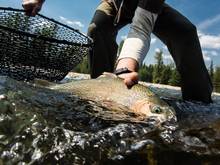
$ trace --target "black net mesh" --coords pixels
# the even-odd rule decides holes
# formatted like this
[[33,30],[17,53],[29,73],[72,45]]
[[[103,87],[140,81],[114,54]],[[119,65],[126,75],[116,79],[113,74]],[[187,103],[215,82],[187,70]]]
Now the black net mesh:
[[67,73],[82,61],[83,57],[87,55],[92,48],[92,42],[88,37],[80,33],[79,31],[39,14],[35,17],[31,17],[25,16],[24,11],[10,8],[0,8],[0,75],[6,75],[19,80],[30,80],[35,78],[39,78],[54,81],[63,79]]

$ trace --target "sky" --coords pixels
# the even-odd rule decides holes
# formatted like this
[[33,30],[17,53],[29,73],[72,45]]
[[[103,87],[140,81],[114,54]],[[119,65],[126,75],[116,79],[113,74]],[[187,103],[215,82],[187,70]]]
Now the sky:
[[[202,49],[205,62],[208,68],[212,59],[215,66],[220,66],[220,0],[193,0],[166,0],[166,4],[167,3],[180,12],[190,20],[197,28]],[[101,0],[46,0],[46,1],[40,13],[46,16],[54,19],[61,22],[80,30],[81,32],[86,34],[88,25],[93,16],[95,10],[97,6]],[[151,46],[150,50],[146,57],[144,61],[145,64],[150,64],[155,63],[154,55],[156,51],[162,50],[165,64],[172,62],[172,59],[165,45],[161,43],[159,39],[152,35]],[[22,0],[0,0],[0,6],[6,7],[21,8]],[[120,43],[120,41],[126,38],[129,29],[129,25],[121,30],[120,31],[117,38],[117,42]]]

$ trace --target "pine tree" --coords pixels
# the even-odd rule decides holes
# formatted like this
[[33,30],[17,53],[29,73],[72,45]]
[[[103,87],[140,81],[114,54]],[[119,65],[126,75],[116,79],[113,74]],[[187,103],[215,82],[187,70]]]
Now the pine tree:
[[209,71],[210,77],[213,83],[214,74],[213,61],[212,59],[211,62]]
[[156,61],[156,65],[154,66],[153,77],[153,82],[156,83],[161,83],[161,79],[163,67],[164,67],[162,54],[164,53],[161,51],[158,52],[156,52],[155,57]]
[[171,79],[172,71],[171,65],[167,65],[165,66],[164,64],[163,70],[161,76],[161,84],[168,84],[169,80]]
[[139,76],[139,80],[144,81],[146,81],[147,73],[147,66],[146,65],[142,65],[139,69],[139,74],[138,72]]
[[176,86],[180,86],[181,84],[181,78],[179,73],[175,67],[172,71],[172,74],[170,79],[168,83],[169,85]]
[[153,76],[154,66],[153,65],[149,65],[147,69],[148,70],[147,74],[148,72],[146,80],[148,82],[153,82]]
[[220,92],[220,67],[216,67],[214,74],[213,81],[214,87],[216,92]]

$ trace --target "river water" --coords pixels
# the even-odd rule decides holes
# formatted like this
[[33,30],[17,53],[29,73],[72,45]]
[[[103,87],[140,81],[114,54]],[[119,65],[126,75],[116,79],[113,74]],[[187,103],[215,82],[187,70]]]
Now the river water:
[[[0,164],[105,164],[138,164],[161,165],[212,165],[216,165],[220,164],[220,95],[216,94],[213,95],[214,103],[209,105],[198,103],[184,102],[180,100],[180,92],[178,88],[148,84],[151,89],[162,96],[162,98],[175,108],[177,117],[177,121],[173,120],[161,124],[154,120],[145,120],[137,118],[133,113],[119,112],[107,109],[92,101],[83,100],[75,96],[54,91],[28,83],[19,82],[5,77],[1,77],[0,82]],[[73,81],[69,79],[82,79],[81,75],[67,77],[63,82]]]

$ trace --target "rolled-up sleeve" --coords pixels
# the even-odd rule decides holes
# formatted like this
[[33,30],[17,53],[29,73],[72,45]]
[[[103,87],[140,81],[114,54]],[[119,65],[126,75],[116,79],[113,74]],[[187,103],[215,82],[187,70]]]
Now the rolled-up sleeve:
[[125,41],[118,59],[119,60],[123,58],[132,58],[134,59],[141,65],[144,59],[144,58],[148,52],[150,47],[151,36],[157,17],[158,14],[151,12],[139,6],[138,6],[135,12],[127,39]]

